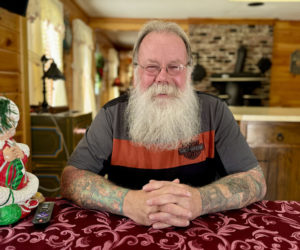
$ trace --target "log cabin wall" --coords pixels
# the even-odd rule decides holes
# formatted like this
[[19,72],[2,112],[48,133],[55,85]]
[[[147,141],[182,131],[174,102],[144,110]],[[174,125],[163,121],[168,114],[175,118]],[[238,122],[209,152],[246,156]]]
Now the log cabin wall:
[[[0,7],[0,96],[4,96],[12,100],[18,106],[20,117],[14,138],[15,141],[26,144],[31,148],[31,139],[30,122],[29,109],[28,62],[27,38],[26,19],[21,16],[8,11]],[[31,172],[31,159],[30,157],[26,165],[26,170]]]
[[296,50],[300,50],[300,21],[276,21],[274,28],[274,36],[273,51],[271,75],[270,96],[270,106],[300,107],[300,74],[296,75],[290,72],[290,62],[291,54]]
[[27,60],[28,56],[27,51],[27,39],[26,18],[8,11],[0,7],[0,96],[4,96],[12,100],[18,107],[20,114],[20,118],[14,138],[17,142],[25,143],[30,147],[31,144],[30,133],[29,101],[28,84],[28,65]]

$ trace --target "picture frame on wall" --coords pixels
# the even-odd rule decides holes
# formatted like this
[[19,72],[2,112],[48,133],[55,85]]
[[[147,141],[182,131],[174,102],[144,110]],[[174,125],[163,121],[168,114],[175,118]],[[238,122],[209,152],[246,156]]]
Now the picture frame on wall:
[[290,72],[293,74],[300,74],[300,50],[298,50],[294,51],[291,55],[290,66]]

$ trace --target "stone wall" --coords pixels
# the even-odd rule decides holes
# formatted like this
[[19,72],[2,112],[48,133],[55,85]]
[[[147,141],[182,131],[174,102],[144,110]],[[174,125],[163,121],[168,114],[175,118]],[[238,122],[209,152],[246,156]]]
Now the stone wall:
[[[195,82],[195,88],[199,90],[215,94],[218,94],[213,86],[212,88],[209,77],[213,73],[233,73],[236,62],[238,48],[242,45],[247,48],[247,55],[244,67],[244,72],[248,72],[259,73],[260,71],[257,65],[258,61],[263,57],[272,58],[273,34],[273,27],[270,25],[237,25],[203,24],[194,24],[189,26],[189,33],[192,49],[192,51],[198,53],[200,58],[199,62],[205,69],[208,75],[200,82]],[[268,80],[264,83],[258,94],[263,94],[268,96],[269,92],[269,78],[270,74],[267,70],[266,75]]]

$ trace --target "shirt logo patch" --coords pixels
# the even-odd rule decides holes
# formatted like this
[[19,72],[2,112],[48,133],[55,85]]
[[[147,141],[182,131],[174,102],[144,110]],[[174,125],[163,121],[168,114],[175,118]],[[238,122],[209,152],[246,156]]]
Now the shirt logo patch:
[[178,149],[178,151],[179,155],[183,155],[185,158],[190,159],[192,160],[197,158],[200,154],[201,152],[204,148],[204,144],[202,142],[200,145],[199,141],[196,141],[189,144],[189,145]]

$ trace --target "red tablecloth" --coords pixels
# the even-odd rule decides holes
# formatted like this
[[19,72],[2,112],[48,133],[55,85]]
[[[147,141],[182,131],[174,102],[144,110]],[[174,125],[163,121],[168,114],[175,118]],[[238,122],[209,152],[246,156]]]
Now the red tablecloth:
[[50,225],[43,229],[36,229],[31,222],[33,214],[13,225],[0,227],[0,249],[28,249],[32,250],[59,249],[145,249],[216,249],[285,249],[300,250],[300,202],[292,201],[264,201],[256,203],[242,209],[212,214],[200,217],[192,221],[190,226],[186,228],[171,228],[160,230],[138,225],[129,219],[104,212],[83,209],[63,199],[55,199],[56,202]]

